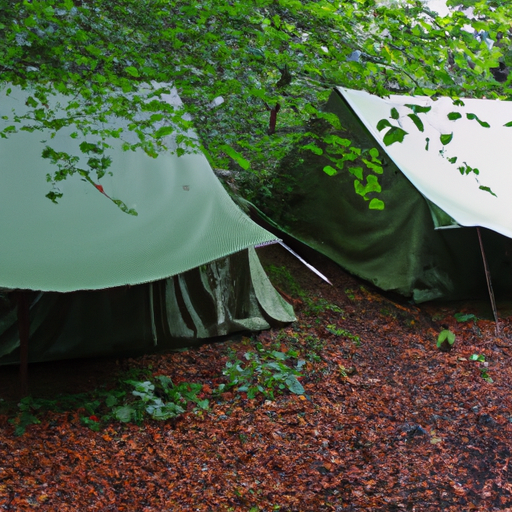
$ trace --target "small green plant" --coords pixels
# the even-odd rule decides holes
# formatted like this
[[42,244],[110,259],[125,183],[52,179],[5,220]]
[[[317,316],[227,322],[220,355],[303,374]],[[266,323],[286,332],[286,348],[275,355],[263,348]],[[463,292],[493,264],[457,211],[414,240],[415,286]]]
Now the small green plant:
[[357,345],[355,346],[360,346],[361,344],[360,337],[356,335],[354,335],[347,330],[338,328],[333,324],[329,324],[326,326],[326,330],[332,334],[336,336],[345,337],[352,341]]
[[24,397],[17,405],[18,413],[8,421],[15,426],[15,435],[19,436],[24,434],[28,426],[41,423],[40,417],[45,411],[65,412],[75,410],[82,410],[88,415],[84,418],[94,415],[100,404],[100,400],[92,400],[88,394],[82,393],[78,394],[62,395],[54,399],[35,398],[31,396]]
[[198,396],[202,389],[202,385],[197,383],[188,383],[184,382],[174,387],[171,379],[166,376],[157,376],[154,382],[148,380],[142,382],[129,380],[125,382],[134,388],[131,393],[131,397],[126,395],[124,403],[118,406],[119,398],[113,394],[109,394],[106,399],[106,405],[112,409],[112,417],[122,422],[141,422],[146,414],[154,420],[166,420],[174,418],[185,412],[189,402],[195,403],[197,408],[205,410],[209,405],[209,401],[201,399]]
[[317,302],[319,307],[321,307],[323,311],[331,311],[331,312],[343,314],[344,313],[343,309],[339,307],[339,306],[324,299],[320,298]]
[[352,289],[348,288],[347,287],[344,291],[346,295],[351,301],[355,301],[355,297],[354,292]]
[[488,364],[485,359],[485,356],[482,354],[472,354],[469,359],[471,361],[475,361],[481,363],[480,371],[481,373],[481,377],[486,381],[490,383],[494,382],[493,381],[488,372],[487,366]]
[[454,317],[458,322],[466,322],[472,320],[473,320],[475,323],[477,319],[476,315],[470,313],[464,314],[466,313],[456,313],[455,312]]
[[338,329],[334,324],[330,324],[326,326],[326,330],[332,334],[336,336],[343,336],[349,331],[347,331],[343,329]]
[[174,386],[170,378],[165,376],[153,377],[149,371],[133,370],[127,376],[139,377],[143,376],[147,379],[139,381],[130,379],[121,379],[117,387],[108,391],[96,390],[92,395],[88,394],[63,395],[51,400],[28,397],[24,398],[19,402],[17,414],[8,421],[15,426],[15,435],[23,435],[28,426],[40,423],[40,415],[46,411],[62,412],[73,411],[78,411],[80,415],[80,423],[94,431],[99,431],[102,425],[112,419],[126,423],[131,422],[140,423],[146,416],[156,420],[165,420],[177,417],[187,409],[189,403],[193,403],[196,411],[209,409],[209,401],[200,397],[203,388],[202,384],[184,382]]
[[323,298],[310,297],[306,293],[302,292],[299,295],[299,296],[304,305],[303,314],[309,317],[317,317],[319,313],[325,313],[326,311],[330,311],[334,313],[343,314],[343,310],[338,305],[334,304]]
[[451,350],[455,341],[456,337],[452,331],[446,329],[441,331],[438,337],[437,344],[437,348],[444,352],[447,352]]
[[297,358],[298,353],[290,350],[286,353],[274,350],[269,351],[263,348],[262,343],[257,343],[255,352],[249,351],[244,354],[245,363],[241,361],[232,355],[231,360],[226,363],[223,373],[227,378],[228,382],[219,386],[218,390],[219,394],[233,387],[239,392],[246,392],[249,399],[254,399],[260,392],[266,399],[274,399],[275,393],[281,393],[285,390],[300,395],[304,394],[304,388],[297,378],[302,376],[300,370],[305,365],[305,360],[298,360],[293,366],[289,364]]
[[389,309],[385,308],[384,308],[380,310],[380,314],[385,317],[389,317],[395,319],[397,318],[397,314]]
[[21,400],[18,405],[19,413],[13,418],[8,421],[15,426],[15,435],[18,436],[23,435],[29,425],[39,424],[40,420],[36,415],[38,410],[41,408],[41,404],[36,401],[29,395]]
[[338,365],[338,370],[340,374],[343,378],[347,378],[348,376],[347,370],[343,365],[339,364]]
[[467,322],[472,321],[473,325],[473,329],[477,334],[479,336],[483,335],[482,334],[477,324],[478,317],[475,315],[471,313],[456,313],[455,312],[454,317],[458,322]]
[[81,419],[82,426],[83,425],[96,432],[100,430],[101,425],[100,421],[101,421],[99,417],[95,415],[88,416],[90,417],[84,416]]
[[482,354],[472,354],[469,359],[469,360],[474,361],[485,363],[485,356]]
[[324,348],[326,342],[322,339],[311,335],[307,335],[304,339],[306,350],[305,356],[309,361],[314,362],[320,362],[322,359],[320,354]]

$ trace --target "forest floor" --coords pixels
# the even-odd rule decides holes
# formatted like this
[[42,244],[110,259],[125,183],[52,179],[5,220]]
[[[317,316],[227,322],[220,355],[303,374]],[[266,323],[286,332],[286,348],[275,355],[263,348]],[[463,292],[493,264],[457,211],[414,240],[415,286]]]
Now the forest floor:
[[[330,287],[278,246],[260,249],[260,255],[276,286],[295,303],[297,322],[251,336],[242,336],[187,351],[119,360],[111,359],[33,365],[30,369],[32,397],[21,409],[12,405],[16,368],[0,368],[0,389],[4,414],[0,416],[0,511],[117,511],[140,512],[185,511],[414,511],[421,512],[512,511],[512,365],[512,318],[502,313],[498,329],[473,303],[414,305],[403,299],[384,295],[318,255],[312,263],[334,283]],[[119,382],[142,375],[170,377],[175,386],[185,382],[200,383],[200,391],[184,413],[165,422],[146,418],[138,423],[114,421],[94,397],[112,396]],[[217,392],[219,385],[228,383],[227,369],[238,360],[259,371],[299,365],[303,390],[280,392],[278,376],[252,399],[234,386]],[[451,350],[443,353],[436,345],[439,333],[447,328],[457,336]],[[62,410],[74,392],[80,394],[81,405]],[[99,394],[98,389],[110,390],[111,395]]]

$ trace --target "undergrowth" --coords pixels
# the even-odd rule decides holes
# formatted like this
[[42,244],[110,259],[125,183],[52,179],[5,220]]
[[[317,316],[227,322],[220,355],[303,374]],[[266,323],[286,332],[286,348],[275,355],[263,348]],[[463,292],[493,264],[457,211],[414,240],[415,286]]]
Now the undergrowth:
[[250,399],[254,398],[260,393],[267,399],[274,399],[276,393],[281,393],[287,390],[292,393],[303,395],[305,390],[297,378],[303,377],[300,371],[306,362],[301,359],[297,359],[298,353],[291,350],[285,353],[281,351],[264,349],[261,343],[256,343],[256,352],[245,352],[244,357],[245,361],[239,360],[233,352],[223,371],[228,380],[227,384],[222,384],[218,387],[221,392],[228,389],[233,388],[239,392],[245,392]]
[[251,347],[244,353],[242,360],[238,359],[234,350],[229,350],[228,359],[222,372],[225,382],[220,384],[214,389],[197,382],[181,382],[175,385],[171,378],[165,375],[154,375],[150,369],[137,369],[122,373],[113,389],[99,389],[88,394],[62,395],[54,399],[46,399],[29,396],[22,399],[15,408],[11,408],[9,421],[15,428],[15,435],[22,435],[28,426],[40,423],[46,412],[75,412],[79,414],[81,424],[93,430],[98,431],[107,424],[115,422],[140,424],[147,419],[167,421],[174,419],[187,412],[203,414],[209,410],[211,400],[222,401],[222,396],[227,390],[232,391],[245,398],[254,399],[260,397],[267,400],[274,400],[277,395],[288,392],[303,395],[304,389],[299,381],[302,376],[301,370],[305,364],[304,360],[298,359],[298,352],[291,350],[286,351],[268,350],[260,343],[251,343]]

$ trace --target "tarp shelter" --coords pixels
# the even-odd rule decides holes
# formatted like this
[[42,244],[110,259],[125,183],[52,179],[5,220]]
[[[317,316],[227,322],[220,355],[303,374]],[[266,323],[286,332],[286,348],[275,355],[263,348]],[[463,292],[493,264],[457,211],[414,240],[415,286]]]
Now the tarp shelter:
[[[96,188],[76,175],[57,183],[62,197],[55,205],[45,196],[52,187],[45,177],[56,168],[40,155],[46,145],[73,154],[80,154],[79,145],[83,139],[70,137],[72,129],[62,128],[52,140],[48,131],[22,131],[12,112],[23,114],[30,92],[11,86],[0,91],[1,129],[14,125],[17,131],[0,140],[0,288],[4,291],[0,305],[0,364],[19,361],[19,339],[12,290],[31,290],[29,361],[139,352],[186,345],[202,339],[238,331],[268,328],[270,323],[293,321],[293,310],[272,287],[259,262],[253,247],[275,241],[275,237],[251,221],[230,199],[202,154],[187,154],[179,157],[168,151],[152,159],[141,150],[123,152],[121,140],[113,138],[106,141],[111,145],[112,173],[99,179]],[[45,108],[65,109],[69,102],[68,98],[56,95]],[[137,212],[136,216],[125,213],[107,197],[118,199]],[[172,93],[164,97],[175,105],[179,99]],[[108,123],[117,128],[120,121],[110,118]]]
[[[402,96],[382,98],[364,92],[338,88],[332,93],[325,110],[338,115],[344,131],[339,133],[363,149],[378,148],[383,165],[383,175],[377,175],[383,191],[374,195],[386,203],[383,210],[370,210],[368,204],[354,190],[354,177],[347,169],[329,177],[322,169],[332,163],[323,156],[316,156],[303,152],[290,158],[283,168],[290,191],[284,203],[288,206],[271,218],[285,231],[329,257],[351,272],[386,290],[394,291],[413,298],[418,302],[439,298],[450,299],[486,296],[487,288],[476,226],[480,226],[495,291],[510,296],[512,289],[511,253],[512,247],[512,175],[508,146],[512,131],[506,124],[512,121],[512,102],[468,99],[454,103],[451,99]],[[391,126],[376,128],[382,119],[408,132],[403,141],[385,145],[383,139]],[[373,173],[366,168],[364,177]]]

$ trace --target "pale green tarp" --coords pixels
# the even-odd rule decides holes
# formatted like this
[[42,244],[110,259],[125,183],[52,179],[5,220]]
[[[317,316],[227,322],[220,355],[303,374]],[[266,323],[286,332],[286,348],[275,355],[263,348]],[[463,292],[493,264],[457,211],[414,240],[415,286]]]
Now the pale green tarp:
[[[293,308],[283,300],[269,282],[254,251],[254,246],[275,241],[276,237],[254,223],[233,203],[215,176],[202,154],[189,154],[179,157],[166,152],[152,159],[141,151],[122,151],[120,140],[109,140],[113,175],[96,181],[110,197],[120,199],[139,214],[135,216],[125,213],[93,186],[75,175],[57,184],[63,196],[56,205],[44,196],[51,188],[45,177],[55,168],[40,155],[47,143],[57,150],[78,154],[80,140],[71,138],[69,130],[63,129],[53,139],[44,131],[19,131],[0,141],[0,290],[31,289],[29,358],[32,362],[66,358],[141,352],[179,347],[235,332],[257,330],[294,320]],[[0,364],[15,362],[20,358],[14,294],[0,293]],[[0,92],[0,115],[2,126],[20,126],[12,121],[14,108],[18,114],[23,111],[27,93],[14,88],[8,97],[5,89]],[[51,106],[66,105],[66,98],[54,97]],[[172,105],[180,101],[170,93],[166,97]],[[118,127],[117,120],[111,119],[112,127]]]
[[[415,149],[408,157],[408,168],[429,183],[429,191],[421,189],[390,157],[402,150],[399,142],[387,147],[380,143],[382,135],[365,125],[339,92],[334,91],[324,110],[337,114],[344,130],[340,136],[349,138],[362,149],[378,148],[384,164],[384,173],[378,177],[383,191],[375,196],[385,202],[384,210],[368,210],[368,203],[354,192],[354,176],[346,170],[329,177],[322,169],[331,163],[327,158],[300,150],[289,155],[282,166],[282,181],[286,183],[287,191],[276,207],[262,201],[257,206],[282,230],[327,256],[352,273],[369,281],[382,289],[399,293],[420,302],[433,299],[453,299],[485,296],[487,289],[477,234],[475,228],[437,229],[461,224],[486,226],[497,231],[482,228],[483,241],[491,269],[495,291],[507,295],[512,288],[511,239],[495,231],[507,234],[512,222],[512,213],[503,219],[506,209],[512,209],[508,182],[512,176],[502,158],[508,152],[503,138],[491,153],[476,140],[470,140],[481,152],[478,166],[487,156],[492,163],[495,151],[500,153],[502,184],[495,184],[494,179],[478,178],[481,185],[495,187],[501,207],[495,209],[495,197],[481,189],[473,176],[462,176],[455,165],[438,170],[443,161],[438,155],[437,139],[430,133],[431,152],[424,151],[426,134],[407,124],[408,135],[405,140],[416,138]],[[351,98],[356,97],[367,113],[372,112],[371,123],[373,127],[382,118],[389,118],[391,105],[384,100],[351,90]],[[460,179],[460,186],[441,179],[448,172]],[[475,121],[470,121],[486,136],[485,130]],[[478,117],[485,121],[490,118],[478,110]],[[473,162],[460,153],[459,161]],[[499,119],[502,126],[508,117],[504,115]],[[414,103],[414,97],[402,102]],[[499,110],[492,101],[494,112]]]
[[[57,184],[64,195],[57,206],[44,196],[52,189],[45,176],[56,169],[49,161],[40,157],[46,143],[59,151],[80,153],[78,146],[81,140],[69,138],[70,130],[63,129],[51,140],[48,132],[19,131],[0,141],[0,287],[62,292],[98,289],[149,282],[175,275],[246,248],[270,241],[276,238],[251,221],[231,200],[215,176],[202,154],[189,154],[180,157],[166,152],[152,159],[141,150],[124,152],[118,139],[106,140],[112,147],[112,176],[107,175],[97,182],[109,196],[124,201],[128,208],[136,209],[137,216],[127,215],[91,185],[76,175]],[[0,116],[12,116],[12,109],[22,110],[27,94],[16,89],[7,97],[5,88],[0,94]],[[2,128],[16,123],[0,119]]]

